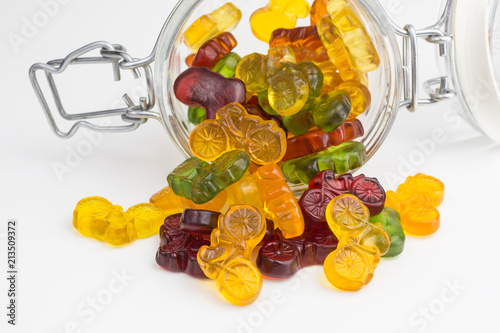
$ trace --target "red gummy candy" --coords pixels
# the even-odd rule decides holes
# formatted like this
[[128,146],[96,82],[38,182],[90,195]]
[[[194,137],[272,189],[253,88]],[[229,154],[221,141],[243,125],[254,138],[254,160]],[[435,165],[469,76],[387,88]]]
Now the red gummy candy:
[[199,50],[192,61],[190,67],[206,67],[212,69],[217,63],[221,59],[233,49],[237,46],[237,42],[234,36],[229,32],[224,32],[219,35],[211,39],[201,46]]
[[364,135],[364,130],[360,121],[356,119],[354,120],[346,120],[343,124],[333,131],[328,133],[321,130],[311,131],[299,136],[294,137],[287,140],[287,150],[282,160],[285,161],[298,158],[304,156],[314,154],[332,146],[337,146],[344,142],[351,141]]
[[360,175],[354,177],[350,174],[344,174],[336,178],[333,170],[327,170],[317,174],[309,184],[309,190],[304,192],[299,201],[305,219],[311,226],[322,226],[326,225],[325,211],[328,204],[333,198],[343,194],[351,194],[357,196],[368,208],[371,216],[379,215],[384,208],[386,196],[385,191],[376,178],[370,178]]
[[304,267],[315,265],[321,265],[329,254],[337,248],[338,240],[331,230],[327,227],[320,229],[316,229],[306,225],[304,233],[298,237],[289,239],[285,239],[279,230],[276,233],[277,240],[266,242],[260,249],[256,260],[256,264],[260,272],[267,276],[279,278],[287,278],[292,276],[299,270]]
[[164,223],[160,228],[160,245],[156,254],[156,261],[159,266],[167,270],[177,272],[183,272],[191,276],[198,278],[206,278],[197,261],[197,253],[200,247],[204,245],[210,246],[208,238],[191,234],[182,230],[179,225],[182,214],[176,214],[167,217]]
[[183,103],[192,107],[204,107],[207,113],[207,119],[214,119],[218,110],[229,104],[234,102],[244,104],[246,100],[246,87],[242,80],[235,78],[226,78],[219,73],[215,73],[205,67],[193,67],[188,69],[179,75],[174,84],[174,92],[176,97]]

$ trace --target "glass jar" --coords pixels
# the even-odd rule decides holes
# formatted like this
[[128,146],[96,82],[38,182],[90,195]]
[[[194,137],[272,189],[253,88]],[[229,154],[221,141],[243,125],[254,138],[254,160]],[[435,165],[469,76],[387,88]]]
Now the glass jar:
[[[377,70],[368,74],[372,101],[370,109],[358,118],[364,126],[365,134],[358,140],[366,146],[369,159],[375,154],[389,133],[399,109],[404,108],[415,111],[419,105],[428,105],[457,97],[463,107],[461,114],[472,126],[500,143],[500,94],[498,89],[493,58],[494,52],[500,50],[500,32],[495,31],[498,0],[482,0],[468,1],[448,0],[442,16],[434,26],[418,30],[411,25],[400,28],[394,24],[376,0],[352,0],[380,56],[381,64]],[[194,126],[187,120],[187,107],[176,99],[173,92],[173,85],[178,75],[187,68],[184,60],[190,53],[183,43],[183,31],[197,18],[212,11],[229,1],[209,0],[181,0],[174,8],[164,25],[153,51],[145,59],[133,59],[122,46],[103,42],[92,43],[74,52],[64,59],[42,64],[34,64],[30,71],[31,81],[54,132],[59,136],[65,138],[71,137],[81,126],[103,132],[128,131],[136,128],[150,118],[160,121],[166,129],[178,147],[186,157],[191,155],[188,143],[189,134]],[[61,73],[72,63],[91,63],[108,62],[113,65],[116,80],[120,79],[120,70],[133,70],[136,77],[140,76],[139,69],[143,68],[148,88],[148,96],[141,99],[137,105],[125,94],[126,107],[118,109],[72,115],[66,113],[61,103],[52,75]],[[420,81],[418,67],[418,39],[436,44],[447,65],[448,75],[423,82],[427,98],[420,98]],[[233,33],[240,42],[237,51],[241,55],[257,52],[266,53],[268,47],[253,37],[248,23],[249,17],[256,9],[265,6],[267,0],[256,1],[234,0],[232,1],[243,13],[243,19]],[[48,104],[38,83],[36,74],[37,70],[45,70],[58,112],[67,120],[77,121],[68,132],[62,132],[55,122]],[[100,126],[88,120],[104,116],[120,116],[124,125]],[[101,57],[84,57],[85,54],[96,49],[101,50]],[[403,38],[402,50],[398,47],[397,38]],[[299,25],[308,25],[308,20],[303,24],[299,20]],[[155,104],[159,106],[159,111],[154,110]],[[154,70],[149,66],[155,61]],[[303,187],[294,187],[299,191]]]

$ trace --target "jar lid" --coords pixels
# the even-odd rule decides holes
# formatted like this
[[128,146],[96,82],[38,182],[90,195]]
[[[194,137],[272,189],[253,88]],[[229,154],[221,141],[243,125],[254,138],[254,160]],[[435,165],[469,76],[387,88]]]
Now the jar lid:
[[455,1],[455,7],[453,23],[455,75],[455,82],[458,86],[458,94],[466,108],[466,118],[472,125],[497,142],[500,142],[500,90],[497,82],[500,75],[500,10],[498,13],[498,0],[476,0],[474,1]]

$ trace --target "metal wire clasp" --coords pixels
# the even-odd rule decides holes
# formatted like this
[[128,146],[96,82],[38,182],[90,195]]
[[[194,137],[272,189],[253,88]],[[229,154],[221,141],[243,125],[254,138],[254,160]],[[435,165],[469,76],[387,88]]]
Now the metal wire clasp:
[[420,30],[415,29],[413,25],[407,25],[403,28],[398,27],[393,21],[389,19],[395,33],[403,38],[403,59],[404,99],[400,104],[400,108],[406,108],[413,113],[419,105],[429,105],[456,97],[456,92],[450,87],[449,78],[446,76],[431,79],[426,81],[423,86],[429,98],[420,99],[419,96],[420,83],[418,59],[418,37],[423,38],[430,43],[437,44],[439,47],[440,57],[448,56],[449,46],[453,42],[453,37],[439,30],[444,24],[446,19],[451,13],[453,6],[453,0],[448,0],[444,11],[438,22],[431,26]]
[[[147,62],[133,67],[127,65],[138,60],[131,57],[121,45],[100,41],[87,45],[71,53],[65,58],[51,61],[46,64],[40,63],[34,64],[29,71],[30,80],[47,118],[55,134],[62,138],[68,138],[74,135],[81,126],[89,129],[101,132],[124,132],[134,130],[147,121],[147,118],[159,118],[159,114],[150,110],[154,107],[155,99],[152,70]],[[126,93],[122,96],[127,107],[75,114],[68,114],[62,104],[58,90],[54,81],[53,74],[62,74],[70,64],[97,64],[99,63],[112,63],[115,82],[121,80],[121,69],[131,70],[136,79],[141,77],[140,67],[144,72],[147,89],[147,97],[141,97],[137,106]],[[60,130],[55,121],[47,100],[40,87],[36,74],[39,69],[44,71],[56,106],[59,113],[65,120],[76,121],[67,132]],[[86,121],[92,119],[113,116],[120,116],[124,125],[102,126]],[[83,55],[100,48],[101,57],[82,57]]]

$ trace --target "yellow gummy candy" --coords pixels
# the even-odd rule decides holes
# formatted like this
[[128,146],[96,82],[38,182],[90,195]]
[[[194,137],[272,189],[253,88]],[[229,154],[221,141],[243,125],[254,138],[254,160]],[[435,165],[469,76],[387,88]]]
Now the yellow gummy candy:
[[329,16],[326,15],[320,19],[317,26],[319,36],[327,50],[327,53],[330,59],[338,70],[340,75],[344,81],[360,81],[362,75],[353,57],[341,36],[339,31],[332,22]]
[[252,31],[257,38],[265,43],[269,43],[273,31],[280,28],[290,29],[295,27],[298,18],[304,18],[308,16],[310,12],[310,6],[308,2],[304,0],[271,0],[266,7],[259,9],[253,13],[250,19],[250,24]]
[[203,15],[188,27],[184,33],[184,42],[191,52],[196,53],[201,46],[207,41],[225,31],[232,31],[238,24],[241,19],[242,13],[233,3],[227,3],[226,4],[207,15]]
[[78,230],[81,234],[88,237],[92,237],[91,229],[92,223],[95,218],[100,217],[104,218],[113,208],[112,203],[105,199],[97,196],[85,198],[78,202],[73,213],[73,224],[74,228]]
[[327,5],[327,9],[331,16],[332,22],[338,29],[343,40],[353,57],[360,71],[365,73],[376,70],[380,64],[380,60],[377,52],[365,28],[358,17],[355,9],[349,2],[349,0],[332,0]]
[[82,235],[117,246],[127,244],[132,242],[139,238],[144,238],[158,233],[160,227],[166,215],[159,207],[149,203],[139,204],[129,208],[125,213],[121,206],[115,205],[101,197],[94,196],[83,199],[77,204],[73,213],[73,225]]
[[137,232],[136,232],[132,217],[121,209],[119,206],[114,206],[120,208],[120,209],[116,209],[110,212],[105,219],[109,224],[105,231],[103,241],[109,244],[116,246],[124,245],[132,242],[137,239]]
[[138,238],[145,238],[154,235],[158,234],[160,226],[162,225],[166,216],[161,209],[153,204],[149,203],[142,203],[129,208],[127,212],[133,219]]
[[349,96],[351,103],[351,111],[349,115],[349,119],[353,119],[365,112],[370,106],[371,102],[371,95],[367,87],[359,82],[353,81],[348,81],[341,84],[337,87],[337,90],[343,90],[347,92]]
[[256,208],[261,212],[264,210],[264,206],[259,187],[257,182],[254,178],[251,173],[247,171],[243,177],[237,182],[226,189],[228,193],[228,198],[229,204],[243,204],[250,205]]
[[229,207],[227,214],[219,216],[218,227],[211,232],[211,246],[201,246],[197,255],[197,260],[201,268],[207,277],[217,280],[217,288],[226,299],[235,305],[247,305],[256,300],[262,288],[262,277],[260,273],[250,260],[253,249],[258,245],[264,236],[266,229],[266,223],[258,209],[249,205],[234,205]]
[[391,243],[389,235],[378,225],[369,223],[370,216],[368,208],[354,195],[344,194],[333,199],[328,205],[325,213],[329,227],[339,240],[337,249],[328,255],[324,263],[324,272],[330,283],[341,290],[357,291],[370,282],[381,256],[388,252]]

